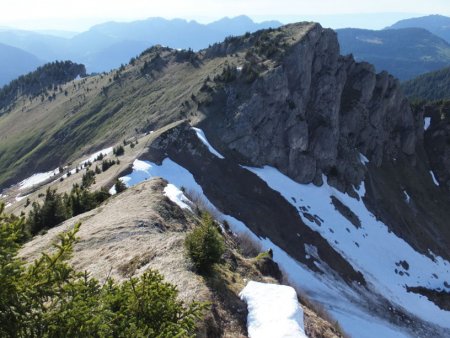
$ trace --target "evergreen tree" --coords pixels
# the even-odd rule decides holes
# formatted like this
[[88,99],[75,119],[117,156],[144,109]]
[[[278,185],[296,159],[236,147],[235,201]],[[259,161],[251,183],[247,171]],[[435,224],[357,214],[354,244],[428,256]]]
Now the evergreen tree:
[[177,299],[178,292],[175,286],[163,281],[163,277],[156,271],[149,271],[139,278],[132,278],[120,285],[110,278],[106,283],[101,284],[86,272],[76,272],[67,262],[73,251],[73,247],[80,224],[75,225],[74,229],[59,236],[59,243],[54,245],[55,251],[51,254],[44,254],[33,263],[27,266],[16,256],[25,236],[23,219],[3,214],[4,204],[0,205],[0,337],[180,337],[192,337],[195,333],[196,325],[207,305],[198,303],[185,304]]
[[127,187],[124,182],[119,179],[117,179],[114,186],[117,194],[118,193],[119,193],[127,189]]
[[224,251],[224,242],[222,237],[214,224],[214,220],[210,214],[204,212],[201,225],[195,228],[191,233],[186,236],[185,245],[188,254],[197,269],[200,273],[205,273],[209,272],[214,264],[219,262]]
[[30,212],[28,219],[28,224],[30,231],[33,235],[37,234],[41,230],[50,228],[55,226],[66,220],[70,214],[66,207],[61,195],[57,193],[54,189],[48,188],[45,195],[44,202],[42,206],[35,202],[32,205],[32,209]]

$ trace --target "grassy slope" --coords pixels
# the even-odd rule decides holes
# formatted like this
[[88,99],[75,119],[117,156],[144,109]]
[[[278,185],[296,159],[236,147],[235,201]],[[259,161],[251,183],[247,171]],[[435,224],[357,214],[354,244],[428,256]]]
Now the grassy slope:
[[[68,83],[63,88],[63,93],[58,94],[56,100],[41,102],[39,97],[30,102],[22,97],[13,111],[0,117],[0,186],[12,183],[26,176],[38,171],[49,170],[83,154],[136,133],[136,128],[140,131],[153,129],[180,118],[180,103],[190,99],[191,94],[200,87],[205,74],[214,73],[214,61],[197,68],[187,62],[181,63],[169,62],[162,72],[156,75],[156,79],[146,78],[141,75],[140,70],[144,61],[150,59],[153,55],[148,55],[133,66],[129,66],[120,73],[120,79],[113,79],[116,72],[87,78],[81,81]],[[64,96],[64,90],[68,91],[68,96]],[[106,88],[106,95],[101,92]]]
[[[211,100],[209,92],[200,90],[207,79],[213,80],[216,75],[222,74],[226,64],[241,66],[245,63],[246,48],[254,45],[261,35],[269,39],[269,35],[282,37],[285,49],[298,42],[314,24],[287,25],[281,29],[233,39],[196,54],[194,61],[189,60],[189,55],[162,47],[155,47],[139,58],[134,64],[107,74],[89,77],[78,82],[70,82],[62,87],[62,93],[58,93],[55,100],[42,102],[38,97],[31,102],[23,97],[19,99],[13,111],[0,117],[0,188],[4,188],[34,173],[51,170],[78,157],[131,136],[135,136],[187,117],[195,123],[204,117],[198,110],[198,104]],[[147,62],[149,70],[144,76],[141,71]],[[161,57],[160,61],[152,62],[158,53]],[[274,65],[268,61],[265,66],[270,68]],[[215,86],[216,82],[208,81],[209,86]],[[63,94],[67,89],[68,95]]]

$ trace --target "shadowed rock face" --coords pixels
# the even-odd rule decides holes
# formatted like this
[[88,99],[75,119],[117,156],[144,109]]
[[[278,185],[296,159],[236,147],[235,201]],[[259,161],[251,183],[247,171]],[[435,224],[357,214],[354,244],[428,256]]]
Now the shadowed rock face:
[[[418,251],[428,255],[430,249],[436,254],[448,258],[448,219],[450,212],[444,207],[449,201],[434,185],[429,174],[427,157],[423,150],[423,112],[413,112],[396,79],[385,72],[376,75],[373,66],[366,63],[356,63],[352,57],[339,56],[339,47],[335,33],[316,24],[297,24],[286,26],[272,33],[271,39],[275,41],[278,33],[281,37],[284,54],[249,61],[260,69],[259,76],[250,84],[246,77],[245,66],[235,79],[215,88],[213,104],[199,106],[207,117],[200,123],[214,147],[227,157],[252,166],[271,165],[298,182],[320,185],[324,174],[328,177],[329,184],[356,197],[353,187],[365,181],[367,190],[365,202],[372,213],[395,233],[413,246]],[[445,151],[441,151],[446,139],[446,132],[442,130],[435,134],[433,124],[425,135],[426,144],[432,135],[437,135],[441,146],[436,148],[440,158],[445,158]],[[412,203],[405,207],[403,189],[414,195]],[[442,160],[438,177],[445,178],[446,161]],[[364,165],[360,153],[365,155],[371,163]],[[246,50],[252,50],[251,46],[245,45]]]
[[358,271],[323,239],[318,232],[312,230],[302,222],[296,209],[277,192],[273,190],[255,174],[241,167],[238,163],[228,160],[222,160],[213,155],[209,151],[199,140],[196,135],[187,123],[179,123],[164,131],[150,144],[148,150],[141,158],[159,163],[167,156],[190,172],[201,187],[210,201],[224,213],[232,216],[242,221],[257,235],[262,238],[269,238],[273,243],[281,248],[298,261],[307,265],[311,270],[325,273],[315,263],[316,259],[312,257],[306,258],[305,246],[312,245],[317,248],[320,259],[335,271],[348,285],[355,281],[359,285],[366,285],[365,279],[362,274]]
[[[386,73],[375,74],[373,66],[366,63],[356,63],[353,58],[340,56],[336,33],[317,24],[299,25],[287,26],[281,30],[288,38],[296,41],[287,48],[283,58],[275,59],[250,86],[244,84],[243,73],[233,83],[225,85],[215,96],[221,103],[221,112],[206,106],[200,108],[208,115],[202,126],[213,134],[220,150],[239,157],[252,165],[270,164],[300,183],[322,183],[322,174],[327,174],[333,184],[343,190],[352,191],[351,186],[360,184],[366,174],[358,153],[364,154],[377,166],[381,165],[383,157],[392,157],[401,152],[407,155],[414,155],[417,139],[414,116],[405,97],[401,94],[398,81]],[[299,37],[292,33],[300,25],[306,32]]]
[[424,116],[430,118],[430,125],[424,134],[424,143],[430,163],[430,165],[440,185],[450,191],[450,101],[445,101],[441,103],[439,102],[428,104],[422,107],[418,107],[419,111],[423,112]]

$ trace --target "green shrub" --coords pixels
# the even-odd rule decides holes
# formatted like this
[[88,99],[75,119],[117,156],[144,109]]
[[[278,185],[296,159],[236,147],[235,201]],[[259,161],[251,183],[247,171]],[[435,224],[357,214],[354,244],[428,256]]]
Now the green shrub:
[[89,188],[92,184],[95,184],[95,172],[91,170],[87,170],[85,174],[83,174],[82,179],[81,188],[85,189]]
[[53,227],[59,224],[64,221],[70,216],[70,212],[67,208],[63,200],[61,195],[56,193],[56,190],[48,188],[45,195],[44,202],[42,206],[36,202],[32,203],[32,209],[27,220],[27,224],[31,234],[35,235],[44,229]]
[[[125,150],[123,146],[121,145],[118,146],[114,148],[113,149],[113,154],[116,156],[120,156],[124,155]],[[124,142],[126,142],[125,139]]]
[[97,207],[103,202],[110,197],[109,192],[103,188],[101,190],[92,192],[75,184],[69,194],[65,194],[63,195],[56,193],[56,190],[48,189],[45,196],[44,202],[41,206],[37,201],[32,204],[32,208],[26,221],[27,226],[31,234],[34,235],[42,231],[42,230],[51,228],[61,223],[69,218],[91,210]]
[[104,283],[100,283],[86,272],[82,273],[76,271],[67,263],[67,259],[71,256],[79,224],[73,230],[61,235],[52,254],[44,254],[33,263],[27,266],[16,256],[24,239],[24,220],[3,214],[4,206],[0,206],[0,337],[190,337],[194,336],[197,323],[201,318],[206,305],[199,303],[185,304],[177,299],[178,292],[175,286],[163,281],[163,277],[157,271],[149,271],[139,278],[132,278],[120,285],[110,278]]
[[127,189],[127,187],[125,183],[119,179],[117,179],[114,186],[117,194],[118,193],[119,193]]
[[224,251],[224,242],[222,237],[215,226],[214,221],[210,214],[204,212],[201,225],[197,227],[190,233],[186,237],[185,242],[185,246],[188,254],[197,269],[200,273],[205,273],[209,272],[214,264],[219,262]]
[[91,210],[99,206],[103,202],[110,197],[109,192],[103,188],[98,191],[91,192],[85,189],[81,188],[77,185],[74,185],[69,195],[64,195],[64,200],[67,208],[70,212],[70,216],[72,217]]
[[114,160],[103,160],[102,165],[102,171],[105,172],[107,170],[116,163]]

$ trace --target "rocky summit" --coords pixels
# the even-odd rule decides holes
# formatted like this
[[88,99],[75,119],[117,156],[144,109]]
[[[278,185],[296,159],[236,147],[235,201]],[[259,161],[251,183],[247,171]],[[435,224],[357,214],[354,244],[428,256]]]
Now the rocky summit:
[[[350,336],[355,337],[444,337],[450,335],[448,298],[450,293],[450,195],[448,189],[447,120],[437,108],[411,107],[397,80],[386,72],[376,73],[373,66],[341,55],[336,33],[315,23],[304,22],[229,38],[198,52],[154,46],[118,70],[67,82],[43,98],[17,95],[17,99],[0,113],[0,184],[8,212],[27,214],[35,211],[49,187],[74,198],[85,185],[90,192],[104,191],[114,195],[48,231],[35,236],[20,252],[28,260],[42,252],[57,235],[81,220],[80,243],[75,245],[74,266],[91,271],[100,280],[107,274],[121,278],[142,274],[148,268],[157,268],[180,288],[184,300],[206,300],[214,303],[199,336],[247,336],[246,305],[237,297],[248,279],[294,285],[305,308],[306,334],[312,337]],[[205,209],[214,216],[226,243],[222,263],[217,265],[218,274],[203,279],[194,273],[183,255],[183,239],[200,222],[198,216]],[[172,271],[178,271],[183,280],[178,280]]]
[[[386,73],[376,74],[373,67],[366,63],[357,63],[351,58],[339,55],[339,45],[335,33],[316,24],[299,24],[287,26],[272,36],[267,44],[274,44],[275,50],[269,59],[259,59],[258,48],[252,47],[247,54],[242,72],[233,83],[217,90],[213,109],[201,105],[199,109],[207,114],[205,128],[218,137],[226,152],[241,154],[249,164],[258,165],[270,164],[298,182],[322,184],[322,174],[335,178],[335,183],[344,190],[360,184],[363,180],[365,171],[360,159],[362,153],[379,167],[385,157],[392,158],[399,154],[414,155],[418,136],[416,123],[407,101],[401,93],[398,81]],[[261,69],[259,76],[251,85],[245,79],[245,71],[252,67]],[[220,105],[222,109],[216,109],[216,105]]]

